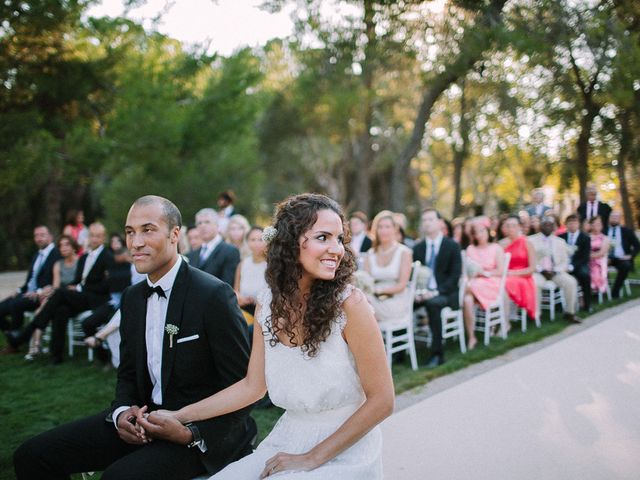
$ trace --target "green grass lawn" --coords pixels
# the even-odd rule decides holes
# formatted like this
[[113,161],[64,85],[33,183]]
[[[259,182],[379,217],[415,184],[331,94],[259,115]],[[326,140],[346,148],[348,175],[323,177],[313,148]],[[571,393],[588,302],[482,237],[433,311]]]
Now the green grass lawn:
[[[76,418],[97,412],[108,407],[113,397],[115,386],[115,370],[103,371],[102,366],[88,363],[84,350],[80,349],[74,358],[59,366],[50,367],[46,356],[27,363],[20,355],[0,356],[0,480],[13,479],[12,452],[26,439],[38,433]],[[469,365],[501,355],[512,349],[560,332],[569,325],[558,315],[555,322],[550,322],[547,315],[543,315],[541,329],[529,321],[527,333],[521,333],[519,323],[514,323],[507,339],[492,338],[489,348],[482,346],[481,341],[475,350],[464,355],[460,353],[457,341],[449,341],[446,347],[446,364],[430,370],[422,368],[412,372],[408,360],[400,364],[394,363],[393,372],[396,392],[400,393],[425,384],[431,380],[464,368]],[[253,415],[257,422],[261,440],[270,430],[282,412],[276,408],[254,410]],[[629,297],[598,305],[594,302],[594,312],[627,301]],[[419,365],[425,363],[427,356],[427,350],[419,343],[418,352]],[[640,298],[640,287],[634,285],[632,298]]]

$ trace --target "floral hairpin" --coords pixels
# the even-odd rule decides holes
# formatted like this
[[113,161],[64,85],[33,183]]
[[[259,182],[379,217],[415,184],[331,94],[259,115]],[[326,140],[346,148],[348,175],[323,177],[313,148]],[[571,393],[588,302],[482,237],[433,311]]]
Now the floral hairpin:
[[263,231],[262,236],[263,241],[267,243],[271,243],[276,236],[278,232],[276,228],[272,226],[268,226],[270,227],[266,227]]

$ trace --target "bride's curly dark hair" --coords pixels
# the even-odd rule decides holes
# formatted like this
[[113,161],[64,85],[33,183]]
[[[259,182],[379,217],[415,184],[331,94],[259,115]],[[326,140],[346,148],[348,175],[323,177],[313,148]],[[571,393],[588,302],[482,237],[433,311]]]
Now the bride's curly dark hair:
[[[292,345],[299,346],[309,357],[317,355],[319,345],[327,338],[331,331],[332,323],[339,317],[341,306],[340,297],[356,268],[355,257],[349,246],[350,238],[344,215],[338,203],[323,195],[306,193],[289,197],[277,205],[273,225],[277,231],[275,236],[269,243],[267,249],[267,259],[266,280],[272,292],[271,315],[266,321],[271,337],[268,342],[273,347],[279,342],[277,334],[282,331],[289,339]],[[314,226],[320,210],[329,210],[335,212],[340,218],[343,224],[345,253],[332,280],[315,279],[306,298],[306,310],[302,319],[299,331],[303,332],[302,344],[297,343],[301,339],[295,339],[294,328],[300,320],[295,318],[294,313],[304,311],[297,282],[302,278],[303,268],[299,260],[300,252],[300,238]]]

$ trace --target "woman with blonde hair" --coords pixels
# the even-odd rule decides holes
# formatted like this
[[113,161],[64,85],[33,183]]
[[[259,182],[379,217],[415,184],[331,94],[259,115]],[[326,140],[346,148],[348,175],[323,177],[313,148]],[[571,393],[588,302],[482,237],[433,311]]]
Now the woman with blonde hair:
[[374,218],[372,226],[373,245],[365,257],[364,268],[372,277],[375,285],[373,294],[368,295],[369,301],[374,309],[376,319],[380,322],[391,321],[402,317],[407,314],[409,308],[413,308],[407,287],[411,272],[412,260],[412,251],[398,240],[399,226],[393,213],[385,210],[378,213]]
[[247,219],[243,215],[235,214],[229,218],[229,219],[225,235],[225,241],[234,246],[240,251],[241,261],[251,256],[251,250],[247,244],[246,237],[249,232],[251,227]]

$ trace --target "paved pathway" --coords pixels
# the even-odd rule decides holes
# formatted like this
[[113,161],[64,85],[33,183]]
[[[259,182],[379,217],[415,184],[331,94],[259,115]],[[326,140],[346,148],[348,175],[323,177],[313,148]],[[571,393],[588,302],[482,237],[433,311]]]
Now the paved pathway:
[[[385,478],[392,480],[444,479],[589,480],[640,479],[640,302],[633,302],[625,309],[617,308],[594,316],[587,326],[571,327],[560,341],[551,339],[539,350],[516,359],[504,365],[504,359],[498,359],[497,368],[478,367],[479,375],[419,400],[420,396],[401,396],[400,404],[414,403],[391,416],[383,425]],[[461,374],[468,377],[473,368]]]
[[24,284],[27,275],[27,271],[19,271],[15,272],[4,272],[0,273],[0,299],[2,299],[14,292],[16,289]]

